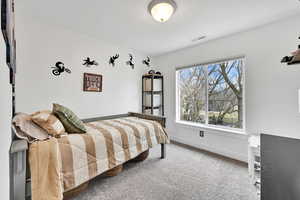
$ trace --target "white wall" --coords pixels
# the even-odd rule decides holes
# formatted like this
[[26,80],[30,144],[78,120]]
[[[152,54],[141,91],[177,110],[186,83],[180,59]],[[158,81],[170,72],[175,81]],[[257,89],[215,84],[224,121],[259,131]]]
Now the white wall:
[[[17,106],[17,111],[22,112],[31,113],[41,109],[52,109],[52,103],[56,102],[66,106],[73,110],[79,117],[86,118],[107,115],[126,113],[129,111],[141,112],[141,80],[142,74],[148,69],[141,63],[145,56],[125,47],[115,46],[107,43],[99,38],[93,38],[87,35],[80,34],[55,25],[41,23],[36,20],[23,18],[22,15],[17,16],[18,59],[17,90],[18,97]],[[87,92],[83,92],[83,72],[91,73],[95,73],[103,75],[103,92],[99,93]],[[51,74],[51,67],[58,61],[65,62],[65,66],[72,70],[72,74],[63,73],[60,77],[56,77]],[[100,65],[89,68],[82,65],[83,60],[88,56],[96,60]],[[136,66],[133,71],[130,66],[125,64],[129,58],[128,53],[134,54]],[[116,62],[116,67],[110,66],[108,62],[110,56],[115,55],[116,53],[120,54],[120,58]]]
[[0,39],[0,89],[1,93],[0,98],[0,177],[1,199],[5,200],[9,199],[9,150],[11,138],[11,132],[10,128],[11,118],[11,87],[9,83],[9,70],[6,64],[5,57],[6,59],[5,46],[4,41],[1,32]]
[[206,131],[206,136],[202,139],[198,136],[199,128],[194,129],[181,125],[175,123],[175,68],[177,67],[208,62],[213,60],[226,58],[241,55],[246,55],[246,131],[248,134],[253,133],[264,133],[297,138],[300,138],[300,114],[298,111],[298,94],[297,92],[300,87],[300,65],[290,66],[280,63],[281,58],[297,48],[299,41],[297,39],[300,32],[299,24],[300,16],[294,16],[294,17],[260,28],[202,44],[195,47],[182,50],[154,58],[156,64],[164,74],[166,79],[165,86],[165,92],[167,124],[168,129],[172,137],[179,141],[241,160],[247,161],[247,137],[242,135],[232,134],[216,131]]

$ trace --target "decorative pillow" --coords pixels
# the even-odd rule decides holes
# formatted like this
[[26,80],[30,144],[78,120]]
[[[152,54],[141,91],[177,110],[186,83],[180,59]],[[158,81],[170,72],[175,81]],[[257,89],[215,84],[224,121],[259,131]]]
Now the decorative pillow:
[[48,132],[48,134],[53,135],[51,136],[57,137],[65,133],[65,130],[63,125],[60,121],[52,112],[47,110],[48,111],[39,111],[31,115],[32,119],[32,121]]
[[86,129],[84,123],[69,109],[61,105],[57,104],[53,104],[53,112],[60,120],[64,126],[65,130],[69,133],[86,133]]
[[12,127],[14,130],[18,138],[24,139],[31,143],[32,142],[35,140],[45,140],[49,138],[49,137],[48,133],[37,125],[31,120],[31,116],[27,114],[23,113],[19,113],[13,118],[12,123]]

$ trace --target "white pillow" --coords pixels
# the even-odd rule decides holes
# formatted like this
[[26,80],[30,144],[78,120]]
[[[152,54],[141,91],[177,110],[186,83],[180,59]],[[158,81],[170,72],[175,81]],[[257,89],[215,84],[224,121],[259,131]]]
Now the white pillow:
[[24,139],[31,143],[32,142],[36,140],[45,140],[49,138],[49,137],[48,133],[37,125],[31,120],[31,116],[27,114],[23,113],[19,113],[13,118],[12,123],[12,127],[16,134],[20,139]]

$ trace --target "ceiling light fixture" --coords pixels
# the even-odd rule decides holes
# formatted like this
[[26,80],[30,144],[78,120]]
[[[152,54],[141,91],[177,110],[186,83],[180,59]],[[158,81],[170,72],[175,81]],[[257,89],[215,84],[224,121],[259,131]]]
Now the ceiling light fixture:
[[170,18],[175,12],[177,8],[177,5],[175,1],[171,0],[152,0],[149,5],[148,8],[149,13],[150,13],[155,20],[163,23],[170,19]]

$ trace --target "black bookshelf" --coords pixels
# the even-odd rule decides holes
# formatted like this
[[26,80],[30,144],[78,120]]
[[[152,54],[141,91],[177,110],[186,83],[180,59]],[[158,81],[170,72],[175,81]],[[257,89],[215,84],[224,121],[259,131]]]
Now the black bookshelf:
[[[149,109],[151,110],[151,114],[154,114],[154,110],[157,109],[159,109],[160,113],[160,115],[164,116],[164,79],[162,75],[152,74],[144,74],[142,78],[142,112],[145,113],[147,109],[148,111]],[[154,91],[154,80],[156,79],[160,79],[161,81],[161,90],[157,91]],[[153,106],[154,100],[154,95],[160,95],[161,99],[160,106]],[[145,83],[147,79],[150,79],[151,81],[151,89],[150,91],[146,91],[144,90],[145,86]],[[145,103],[145,95],[151,95],[151,106],[146,106]]]

